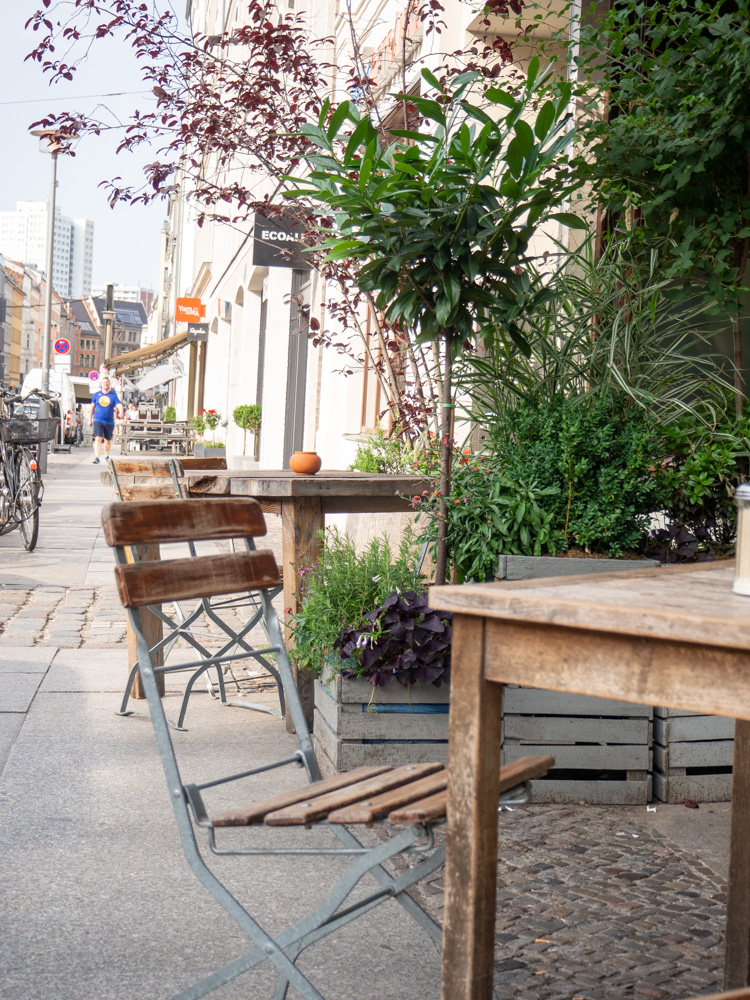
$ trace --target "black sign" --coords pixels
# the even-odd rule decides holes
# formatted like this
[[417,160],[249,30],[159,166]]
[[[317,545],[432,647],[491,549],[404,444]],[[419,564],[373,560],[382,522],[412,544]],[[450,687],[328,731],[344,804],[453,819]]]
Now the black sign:
[[209,323],[188,323],[187,332],[187,342],[204,342],[208,340],[209,327]]
[[282,218],[268,219],[256,214],[255,218],[254,237],[253,264],[258,266],[281,267],[297,269],[310,270],[311,266],[307,254],[303,253],[305,245],[300,239],[298,227]]

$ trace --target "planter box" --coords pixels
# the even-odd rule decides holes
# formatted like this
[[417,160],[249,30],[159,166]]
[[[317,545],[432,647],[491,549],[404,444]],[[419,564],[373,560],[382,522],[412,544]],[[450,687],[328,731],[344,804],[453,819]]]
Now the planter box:
[[[533,802],[543,803],[588,802],[598,804],[645,804],[650,800],[652,789],[652,707],[607,699],[507,685],[504,690],[502,745],[502,763],[509,763],[528,754],[549,754],[555,757],[556,765],[545,778],[531,782]],[[499,557],[498,579],[521,580],[620,571],[659,565],[657,561],[583,558],[529,557],[509,555]]]
[[374,688],[365,680],[346,680],[326,667],[320,680],[315,680],[313,741],[323,775],[347,771],[363,765],[399,765],[432,761],[447,762],[449,687],[419,683],[406,688],[394,680],[383,687]]
[[193,455],[196,457],[225,457],[226,453],[226,447],[216,448],[200,443],[195,443],[193,449]]
[[731,800],[734,720],[710,715],[699,715],[675,709],[654,708],[654,766],[653,781],[655,798],[667,803],[678,803],[687,798],[699,802],[727,801]]

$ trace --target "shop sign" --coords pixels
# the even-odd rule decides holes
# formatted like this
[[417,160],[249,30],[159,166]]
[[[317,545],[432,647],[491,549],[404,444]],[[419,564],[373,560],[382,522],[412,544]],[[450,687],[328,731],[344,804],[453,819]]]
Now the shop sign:
[[255,218],[254,235],[253,264],[257,266],[277,267],[310,270],[311,266],[308,255],[304,253],[305,246],[300,237],[300,228],[291,221],[280,217],[271,220],[257,214]]

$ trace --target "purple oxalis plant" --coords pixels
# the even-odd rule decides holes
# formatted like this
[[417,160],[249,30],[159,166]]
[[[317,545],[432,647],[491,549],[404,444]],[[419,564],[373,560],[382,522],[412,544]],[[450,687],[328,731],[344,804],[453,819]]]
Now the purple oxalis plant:
[[408,592],[402,593],[396,591],[387,598],[383,605],[363,616],[367,624],[342,630],[334,645],[343,660],[354,662],[342,668],[341,673],[344,678],[366,677],[373,686],[383,686],[394,676],[405,687],[422,680],[437,686],[449,682],[452,638],[451,613],[429,609],[427,593]]

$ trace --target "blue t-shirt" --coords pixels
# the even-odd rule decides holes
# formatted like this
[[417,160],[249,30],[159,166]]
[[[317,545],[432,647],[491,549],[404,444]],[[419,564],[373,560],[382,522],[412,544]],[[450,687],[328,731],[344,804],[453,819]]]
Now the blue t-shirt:
[[101,391],[94,393],[92,397],[93,413],[93,420],[105,424],[114,424],[115,420],[115,409],[120,403],[119,396],[112,390],[106,393]]

